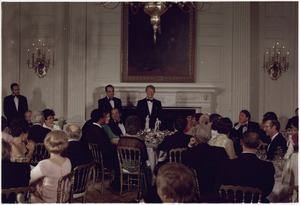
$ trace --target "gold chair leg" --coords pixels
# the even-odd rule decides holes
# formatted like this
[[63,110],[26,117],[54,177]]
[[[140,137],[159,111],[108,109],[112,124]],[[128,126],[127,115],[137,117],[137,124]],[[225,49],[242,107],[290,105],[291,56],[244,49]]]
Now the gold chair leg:
[[120,197],[122,197],[123,181],[123,174],[121,171],[120,178]]
[[[103,168],[102,170],[102,180],[101,185],[102,183],[101,191],[103,195],[104,191],[104,184],[105,186],[104,178],[105,174],[103,173],[105,172]],[[99,170],[100,172],[100,169]]]

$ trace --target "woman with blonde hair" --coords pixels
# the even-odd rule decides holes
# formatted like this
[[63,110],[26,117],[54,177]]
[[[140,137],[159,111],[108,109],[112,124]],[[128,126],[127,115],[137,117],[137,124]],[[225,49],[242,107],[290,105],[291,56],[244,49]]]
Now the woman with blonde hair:
[[40,161],[31,171],[31,177],[30,184],[36,184],[36,192],[31,195],[31,203],[56,203],[57,199],[57,192],[58,180],[63,176],[71,172],[71,163],[69,159],[61,156],[60,154],[67,148],[68,144],[68,138],[65,132],[58,130],[53,131],[49,132],[44,140],[45,147],[50,154],[50,158]]

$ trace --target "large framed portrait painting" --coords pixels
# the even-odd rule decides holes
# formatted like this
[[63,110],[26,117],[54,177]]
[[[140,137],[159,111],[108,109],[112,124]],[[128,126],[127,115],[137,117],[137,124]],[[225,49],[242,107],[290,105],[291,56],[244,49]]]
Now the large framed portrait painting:
[[195,40],[195,12],[184,13],[177,5],[174,5],[165,12],[161,17],[160,27],[157,33],[156,43],[154,43],[154,33],[153,28],[150,22],[150,16],[144,12],[141,7],[136,14],[133,14],[129,6],[123,4],[122,39],[122,63],[121,70],[122,82],[144,82],[179,83],[194,82]]

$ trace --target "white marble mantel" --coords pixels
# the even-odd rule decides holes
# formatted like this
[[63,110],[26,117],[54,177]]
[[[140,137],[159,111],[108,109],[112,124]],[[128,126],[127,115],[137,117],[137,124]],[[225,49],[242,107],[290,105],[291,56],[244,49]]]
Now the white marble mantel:
[[[163,108],[170,108],[174,109],[179,108],[191,108],[196,110],[196,112],[211,113],[212,102],[212,98],[216,91],[216,87],[207,85],[191,84],[178,84],[174,85],[166,84],[152,84],[155,86],[156,90],[154,98],[161,100]],[[136,84],[128,83],[120,83],[112,85],[115,87],[115,96],[121,98],[123,107],[135,107],[138,101],[146,96],[145,91],[145,87],[149,84],[144,84],[140,83]],[[99,97],[102,98],[107,94],[103,91],[106,85],[101,85],[99,90],[103,90]]]

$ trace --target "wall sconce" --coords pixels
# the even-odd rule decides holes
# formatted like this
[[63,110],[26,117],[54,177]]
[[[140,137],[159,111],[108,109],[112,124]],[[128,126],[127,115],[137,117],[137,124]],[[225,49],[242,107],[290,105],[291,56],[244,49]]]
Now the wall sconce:
[[289,53],[290,52],[286,51],[285,46],[280,47],[279,43],[277,42],[274,47],[267,49],[269,50],[264,53],[264,60],[263,67],[264,69],[268,74],[271,79],[277,81],[275,80],[279,79],[282,73],[288,70],[289,66]]
[[[32,45],[32,49],[30,50],[29,48],[27,51],[27,65],[33,69],[34,69],[35,74],[40,78],[44,78],[46,75],[48,71],[48,68],[50,68],[50,61],[51,51],[50,46],[47,46],[39,39],[37,44],[33,43]],[[52,68],[54,65],[54,52],[51,53],[53,54],[52,61]]]

